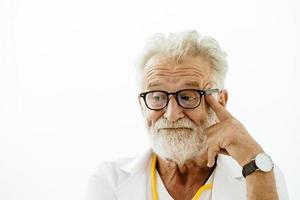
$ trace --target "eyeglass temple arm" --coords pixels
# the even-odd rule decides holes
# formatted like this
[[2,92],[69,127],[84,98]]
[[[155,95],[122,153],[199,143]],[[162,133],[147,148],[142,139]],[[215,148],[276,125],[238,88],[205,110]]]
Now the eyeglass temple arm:
[[217,89],[211,89],[205,90],[205,96],[209,95],[216,92],[219,92],[219,89],[215,88]]

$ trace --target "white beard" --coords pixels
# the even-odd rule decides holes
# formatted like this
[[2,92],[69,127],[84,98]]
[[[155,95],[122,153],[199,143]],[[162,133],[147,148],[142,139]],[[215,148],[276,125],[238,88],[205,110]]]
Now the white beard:
[[[164,118],[160,118],[152,127],[148,127],[148,136],[150,140],[151,147],[156,154],[163,159],[173,161],[179,165],[183,165],[185,163],[189,160],[193,160],[200,155],[201,151],[206,147],[206,138],[205,129],[211,125],[215,122],[213,114],[209,113],[206,121],[199,127],[189,119],[185,117],[185,118],[180,119],[175,122],[171,122]],[[174,130],[167,130],[162,128],[177,128],[180,127],[184,127],[184,129]]]

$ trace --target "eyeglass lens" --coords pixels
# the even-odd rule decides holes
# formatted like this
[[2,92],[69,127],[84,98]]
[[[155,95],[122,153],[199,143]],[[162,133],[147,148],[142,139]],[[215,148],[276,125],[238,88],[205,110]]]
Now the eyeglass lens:
[[[201,98],[201,96],[199,92],[192,90],[185,90],[178,92],[176,98],[178,104],[179,102],[179,105],[185,108],[192,108],[196,107],[200,104]],[[145,99],[147,104],[149,108],[154,109],[160,109],[164,108],[167,104],[169,99],[168,98],[168,94],[164,92],[158,91],[156,91],[147,93]]]

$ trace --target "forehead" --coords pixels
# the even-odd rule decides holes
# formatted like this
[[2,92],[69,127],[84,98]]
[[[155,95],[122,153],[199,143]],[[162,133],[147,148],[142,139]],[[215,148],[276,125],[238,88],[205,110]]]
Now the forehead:
[[195,57],[189,56],[184,56],[180,63],[176,62],[172,60],[156,56],[148,60],[145,67],[143,76],[144,78],[144,89],[158,88],[162,89],[162,87],[171,90],[181,89],[185,87],[190,88],[199,88],[204,87],[209,82],[211,71],[210,65],[208,61],[199,56]]

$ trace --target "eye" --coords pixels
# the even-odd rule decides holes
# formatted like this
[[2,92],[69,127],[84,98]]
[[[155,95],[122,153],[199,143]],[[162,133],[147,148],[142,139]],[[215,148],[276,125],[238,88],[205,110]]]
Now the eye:
[[179,102],[182,107],[187,108],[193,108],[199,105],[201,97],[198,91],[192,90],[184,90],[180,92],[179,92],[177,97]]
[[181,100],[186,101],[192,101],[196,99],[197,97],[194,92],[185,92],[184,94],[180,94],[179,97]]
[[152,93],[151,96],[151,100],[154,101],[165,101],[166,99],[166,95],[164,93],[158,92],[154,92],[156,93]]
[[167,98],[168,98],[166,94],[164,92],[156,91],[152,91],[154,92],[149,92],[146,96],[145,100],[148,107],[152,109],[160,109],[164,107],[167,103]]

